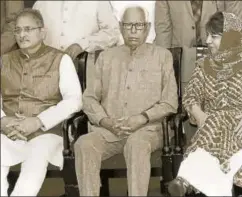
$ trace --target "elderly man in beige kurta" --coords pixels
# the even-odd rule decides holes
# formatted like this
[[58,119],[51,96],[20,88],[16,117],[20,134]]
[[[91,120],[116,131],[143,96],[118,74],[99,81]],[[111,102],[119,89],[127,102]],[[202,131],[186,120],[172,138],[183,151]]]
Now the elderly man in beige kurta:
[[151,44],[145,44],[144,42],[149,31],[150,25],[147,21],[146,12],[140,7],[130,7],[125,10],[120,25],[125,44],[108,50],[101,53],[95,66],[96,69],[94,77],[95,81],[92,87],[88,86],[83,96],[84,111],[88,116],[91,124],[90,133],[80,137],[75,144],[76,170],[80,193],[80,196],[99,196],[100,188],[100,179],[99,174],[101,165],[101,161],[119,153],[124,153],[127,166],[128,190],[130,196],[147,196],[150,174],[150,157],[151,153],[162,146],[162,139],[161,120],[170,113],[175,113],[177,108],[177,88],[174,73],[172,55],[168,50]]

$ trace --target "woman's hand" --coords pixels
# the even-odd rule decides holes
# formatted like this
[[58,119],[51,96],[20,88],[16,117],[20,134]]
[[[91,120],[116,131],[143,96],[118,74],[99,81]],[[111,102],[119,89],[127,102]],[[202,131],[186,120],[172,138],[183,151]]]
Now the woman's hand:
[[201,111],[199,115],[196,119],[197,125],[199,128],[202,127],[202,126],[205,122],[208,116],[206,113],[202,112]]
[[191,112],[190,110],[191,115],[195,118],[197,125],[199,128],[204,124],[206,119],[207,119],[208,115],[204,112],[202,110],[198,105],[194,105],[193,107],[192,105]]

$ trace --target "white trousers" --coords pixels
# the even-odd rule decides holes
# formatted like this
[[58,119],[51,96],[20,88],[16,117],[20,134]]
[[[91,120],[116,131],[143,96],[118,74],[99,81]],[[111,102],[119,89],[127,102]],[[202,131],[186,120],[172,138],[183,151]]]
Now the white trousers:
[[242,165],[242,150],[241,150],[232,156],[229,161],[230,165],[230,170],[228,173],[224,173],[221,169],[218,159],[207,152],[203,149],[199,148],[194,152],[190,153],[186,159],[182,162],[177,176],[184,178],[190,184],[207,196],[232,196],[233,178]]
[[1,134],[1,196],[8,196],[7,192],[9,185],[7,180],[7,176],[9,172],[11,166],[21,163],[21,171],[11,196],[37,196],[38,193],[44,181],[46,175],[48,164],[49,162],[53,164],[62,168],[63,164],[63,158],[62,154],[63,146],[63,141],[62,137],[52,134],[45,134],[37,137],[27,142],[19,140],[13,141],[6,137],[5,135]]

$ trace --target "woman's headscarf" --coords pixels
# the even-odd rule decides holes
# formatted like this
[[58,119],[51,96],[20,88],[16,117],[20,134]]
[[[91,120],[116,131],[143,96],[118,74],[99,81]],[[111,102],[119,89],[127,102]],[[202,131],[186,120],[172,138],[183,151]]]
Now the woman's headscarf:
[[[223,32],[220,46],[218,51],[215,55],[211,55],[206,58],[204,64],[206,73],[207,73],[222,80],[226,79],[234,75],[238,70],[242,69],[242,21],[232,13],[229,13],[223,12],[224,20]],[[213,69],[210,68],[212,67]]]

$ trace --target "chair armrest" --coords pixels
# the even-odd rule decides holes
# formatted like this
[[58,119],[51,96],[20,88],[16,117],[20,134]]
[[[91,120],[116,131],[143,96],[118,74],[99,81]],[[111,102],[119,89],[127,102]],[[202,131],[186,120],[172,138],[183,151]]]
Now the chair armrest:
[[164,118],[162,122],[163,139],[163,150],[162,148],[163,155],[167,155],[172,153],[171,152],[170,140],[168,126],[170,122],[174,119],[175,114],[170,114],[165,117]]
[[87,133],[88,131],[87,125],[88,119],[86,115],[83,111],[79,111],[81,112],[76,113],[70,118],[64,121],[63,124],[63,136],[64,148],[63,152],[64,156],[71,156],[73,153],[72,146],[79,136]]
[[[173,146],[174,148],[174,153],[180,153],[184,150],[182,150],[185,143],[184,140],[183,128],[183,124],[182,123],[184,122],[187,115],[188,114],[184,113],[180,112],[182,113],[171,114],[164,119],[163,124],[164,125],[166,124],[167,126],[163,127],[165,128],[163,136],[164,146],[169,146],[169,147]],[[173,136],[170,143],[170,140],[168,128],[168,125],[170,126],[171,130],[175,131],[174,132],[174,138]],[[166,123],[164,122],[165,120],[166,122]]]

